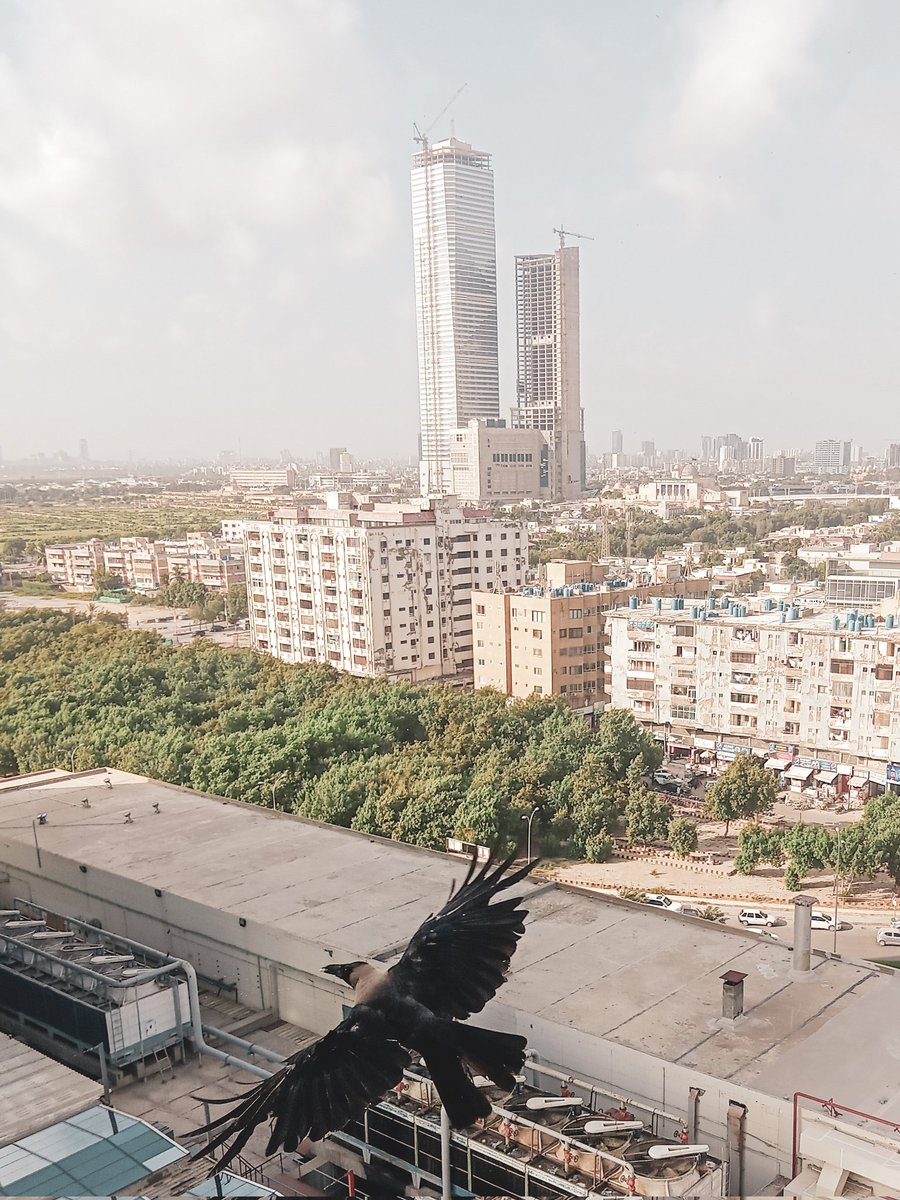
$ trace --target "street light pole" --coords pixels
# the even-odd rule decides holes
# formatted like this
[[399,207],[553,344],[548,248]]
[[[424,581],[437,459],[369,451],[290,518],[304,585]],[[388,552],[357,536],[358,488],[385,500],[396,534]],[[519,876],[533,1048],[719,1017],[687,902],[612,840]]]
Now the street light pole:
[[540,806],[536,804],[528,817],[523,814],[520,819],[527,821],[527,844],[526,857],[529,862],[532,856],[531,850],[532,848],[532,824],[535,817],[540,812]]
[[833,953],[837,954],[838,914],[838,907],[840,868],[841,830],[840,824],[835,825],[836,837],[836,850],[837,848],[835,875],[834,896],[834,919],[833,942]]

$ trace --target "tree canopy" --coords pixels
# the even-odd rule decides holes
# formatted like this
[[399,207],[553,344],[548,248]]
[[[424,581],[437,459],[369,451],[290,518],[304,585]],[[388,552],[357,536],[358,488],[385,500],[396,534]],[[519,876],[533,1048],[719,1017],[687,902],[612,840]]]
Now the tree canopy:
[[347,676],[322,665],[289,665],[252,651],[227,649],[199,639],[181,650],[164,646],[156,633],[129,630],[101,615],[92,621],[70,612],[26,610],[0,613],[0,774],[75,764],[76,770],[107,765],[225,796],[269,804],[274,784],[276,804],[302,815],[429,847],[442,847],[447,835],[484,843],[521,841],[524,828],[520,818],[541,806],[534,833],[545,853],[601,854],[639,774],[657,762],[658,748],[627,712],[613,710],[601,718],[596,733],[555,696],[512,701],[493,691],[464,692],[438,687]]
[[706,811],[711,818],[725,823],[727,835],[730,822],[737,819],[753,817],[767,810],[775,800],[777,789],[773,776],[754,755],[740,753],[708,790],[705,800]]

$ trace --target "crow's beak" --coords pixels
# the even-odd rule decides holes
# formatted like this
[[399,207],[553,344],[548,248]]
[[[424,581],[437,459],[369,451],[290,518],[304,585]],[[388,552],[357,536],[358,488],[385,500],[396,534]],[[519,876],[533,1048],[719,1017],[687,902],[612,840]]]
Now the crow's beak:
[[321,972],[340,977],[338,964],[331,963],[321,967]]

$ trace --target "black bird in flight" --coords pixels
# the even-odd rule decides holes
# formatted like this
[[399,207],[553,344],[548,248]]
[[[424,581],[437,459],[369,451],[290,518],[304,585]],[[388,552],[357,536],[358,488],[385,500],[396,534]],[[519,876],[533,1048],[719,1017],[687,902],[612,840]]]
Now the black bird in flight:
[[236,1108],[192,1133],[215,1135],[197,1156],[209,1154],[230,1143],[215,1169],[220,1171],[241,1151],[256,1127],[268,1119],[272,1122],[267,1155],[281,1148],[291,1153],[306,1136],[316,1141],[362,1117],[363,1111],[401,1081],[412,1050],[423,1058],[453,1127],[463,1129],[491,1113],[490,1102],[475,1086],[466,1067],[490,1078],[498,1087],[511,1091],[525,1060],[526,1038],[458,1023],[483,1009],[503,983],[527,916],[519,896],[491,903],[496,895],[523,880],[540,860],[535,859],[514,870],[515,854],[496,864],[493,855],[478,869],[474,855],[463,883],[436,915],[432,914],[416,932],[399,962],[386,971],[360,961],[327,965],[322,969],[354,987],[355,1004],[349,1016],[314,1044],[289,1057],[281,1068],[242,1096]]

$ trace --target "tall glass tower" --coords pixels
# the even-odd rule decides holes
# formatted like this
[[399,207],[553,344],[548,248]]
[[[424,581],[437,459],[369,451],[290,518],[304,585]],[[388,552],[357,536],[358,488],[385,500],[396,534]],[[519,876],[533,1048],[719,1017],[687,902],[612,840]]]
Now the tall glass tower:
[[424,495],[451,491],[450,432],[473,419],[498,419],[499,403],[496,265],[493,177],[489,155],[454,137],[430,146],[426,140],[413,156],[411,178],[420,409],[420,484]]

